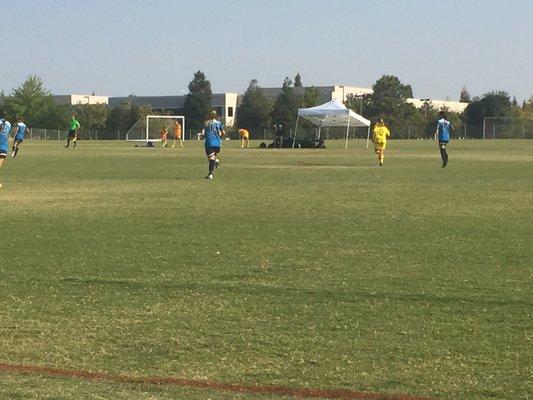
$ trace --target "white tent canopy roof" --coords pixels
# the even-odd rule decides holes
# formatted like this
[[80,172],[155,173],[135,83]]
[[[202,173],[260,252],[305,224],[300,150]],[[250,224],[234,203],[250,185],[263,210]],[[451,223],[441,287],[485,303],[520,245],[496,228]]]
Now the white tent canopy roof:
[[323,127],[348,127],[370,127],[371,122],[367,119],[347,108],[337,98],[324,104],[310,108],[298,109],[298,116],[309,121],[315,125]]

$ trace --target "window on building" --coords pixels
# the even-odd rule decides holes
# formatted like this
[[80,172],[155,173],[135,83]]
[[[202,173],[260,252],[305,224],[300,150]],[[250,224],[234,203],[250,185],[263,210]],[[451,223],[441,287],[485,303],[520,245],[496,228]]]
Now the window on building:
[[234,110],[233,107],[228,107],[228,117],[233,117]]

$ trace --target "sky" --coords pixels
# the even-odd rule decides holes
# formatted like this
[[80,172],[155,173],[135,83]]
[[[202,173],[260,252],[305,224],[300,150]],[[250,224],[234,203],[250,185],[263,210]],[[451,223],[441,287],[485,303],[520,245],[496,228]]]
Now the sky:
[[533,95],[533,0],[167,0],[0,0],[0,13],[4,21],[0,30],[2,60],[0,71],[0,89],[8,94],[30,75],[38,75],[53,94],[142,95],[172,95],[185,93],[195,71],[202,70],[216,92],[244,92],[251,79],[257,79],[262,87],[279,87],[287,75],[292,79],[299,72],[304,86],[340,85],[370,87],[384,74],[397,75],[403,83],[412,85],[414,97],[457,100],[463,84],[473,97],[494,90],[503,90],[523,101]]

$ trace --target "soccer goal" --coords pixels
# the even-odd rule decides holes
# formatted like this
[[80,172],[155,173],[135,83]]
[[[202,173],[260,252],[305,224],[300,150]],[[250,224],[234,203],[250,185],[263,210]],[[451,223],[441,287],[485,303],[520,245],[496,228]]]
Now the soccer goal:
[[483,120],[483,139],[520,139],[533,138],[533,119],[520,117],[485,117]]
[[185,116],[167,115],[149,115],[144,118],[142,118],[134,124],[126,134],[126,141],[137,141],[150,142],[161,141],[161,133],[164,129],[168,129],[168,139],[170,140],[174,139],[174,126],[176,121],[181,125],[182,139],[183,141],[185,138]]

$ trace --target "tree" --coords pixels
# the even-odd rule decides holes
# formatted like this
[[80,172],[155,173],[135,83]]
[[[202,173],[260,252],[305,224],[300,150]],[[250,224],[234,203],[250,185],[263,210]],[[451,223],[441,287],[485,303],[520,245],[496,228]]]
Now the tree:
[[16,90],[15,88],[10,96],[5,98],[5,110],[9,117],[14,121],[19,115],[24,119],[27,125],[34,127],[55,129],[56,128],[61,128],[66,112],[68,111],[66,107],[57,106],[54,102],[51,93],[45,89],[43,81],[37,76],[31,75]]
[[288,76],[284,81],[281,92],[276,99],[273,108],[271,115],[274,123],[282,123],[286,128],[293,125],[297,116],[299,101],[299,97],[295,94],[294,89],[291,87],[292,83]]
[[307,108],[316,106],[320,104],[321,98],[319,90],[316,87],[312,86],[310,87],[306,87],[303,96],[301,96],[301,100],[300,103],[302,107]]
[[205,74],[198,70],[194,75],[193,79],[188,86],[189,92],[186,97],[184,104],[184,112],[189,128],[198,131],[202,129],[206,117],[210,111],[211,107],[212,93],[210,81],[206,80]]
[[483,131],[482,126],[485,117],[515,117],[520,115],[520,109],[517,107],[513,107],[510,97],[506,92],[500,91],[495,91],[484,94],[481,98],[475,96],[464,112],[465,121],[469,126],[470,136],[475,137],[481,137]]
[[267,128],[270,124],[270,114],[272,107],[271,101],[264,95],[261,88],[258,84],[258,80],[252,79],[247,89],[243,95],[240,103],[237,109],[237,126],[252,129]]
[[126,132],[135,125],[136,122],[153,113],[150,106],[138,106],[134,101],[134,96],[130,96],[129,101],[124,102],[118,107],[111,109],[108,115],[106,123],[106,129],[114,130],[118,130],[122,132]]
[[470,103],[471,99],[471,98],[470,94],[466,88],[464,85],[460,93],[460,102],[469,103]]
[[523,117],[532,118],[533,118],[533,96],[529,98],[530,99],[526,102],[524,101],[523,103],[521,112]]
[[298,72],[297,75],[295,77],[294,83],[294,87],[304,87],[302,86],[301,77],[299,73]]
[[465,110],[465,118],[467,123],[474,125],[482,125],[484,117],[502,117],[517,116],[518,114],[517,110],[513,110],[512,104],[509,96],[506,92],[500,91],[485,93],[482,98],[475,97]]
[[383,118],[390,128],[392,133],[398,135],[405,134],[410,124],[425,125],[424,115],[411,104],[407,103],[407,99],[413,97],[412,89],[410,85],[403,84],[396,76],[388,75],[383,75],[373,86],[373,93],[362,97],[354,96],[348,96],[346,105],[356,112],[360,113],[361,100],[363,103],[364,116],[372,120]]
[[77,116],[81,124],[83,124],[85,129],[89,130],[101,130],[106,128],[108,117],[110,113],[109,108],[106,104],[78,104],[73,107],[73,111]]

